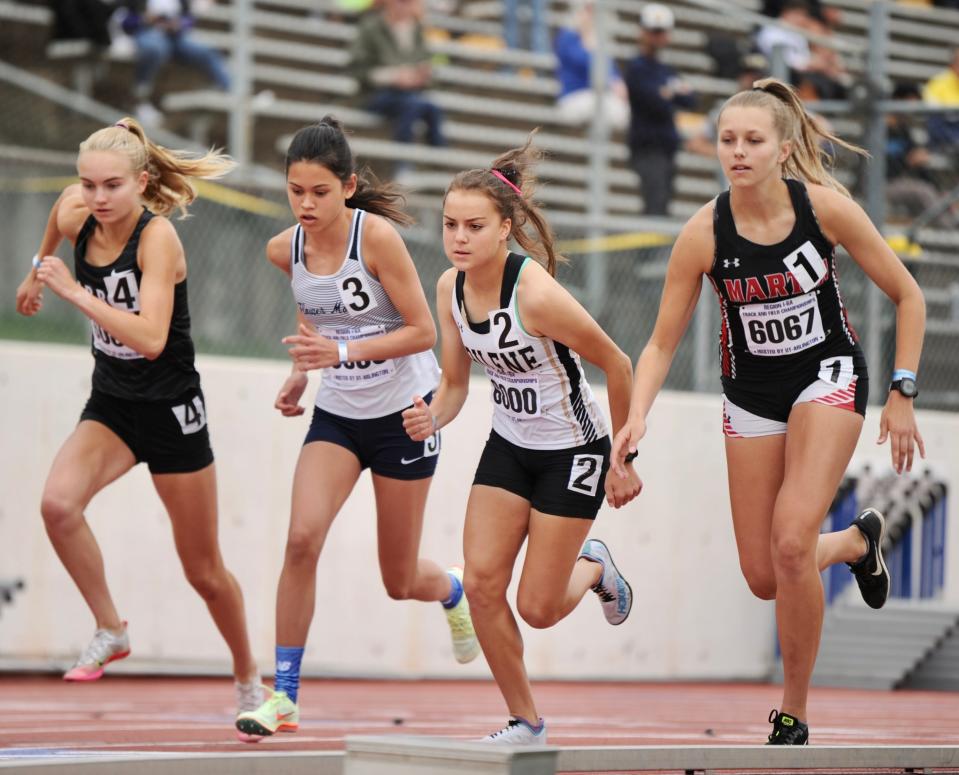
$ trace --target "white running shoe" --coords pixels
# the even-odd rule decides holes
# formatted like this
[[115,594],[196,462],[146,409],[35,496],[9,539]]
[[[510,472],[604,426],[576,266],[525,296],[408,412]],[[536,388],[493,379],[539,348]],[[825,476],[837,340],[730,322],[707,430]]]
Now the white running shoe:
[[610,624],[618,625],[625,621],[630,612],[632,603],[632,591],[630,586],[617,569],[607,547],[603,541],[596,539],[591,539],[586,541],[579,556],[599,563],[603,569],[600,579],[592,588],[599,598],[606,618]]
[[91,681],[99,679],[103,674],[105,666],[111,662],[127,657],[130,653],[129,638],[127,632],[127,622],[123,621],[122,630],[118,633],[105,629],[97,629],[91,642],[82,653],[72,668],[65,673],[63,677],[64,681]]
[[506,727],[483,738],[481,742],[500,744],[531,746],[547,746],[547,732],[545,720],[541,719],[538,731],[524,719],[513,716],[509,721]]
[[[472,624],[469,605],[464,591],[459,601],[453,608],[444,609],[451,632],[454,656],[457,661],[462,664],[468,663],[477,657],[480,652],[480,646]],[[463,574],[463,569],[457,566],[446,569],[450,575],[455,575],[462,586]]]
[[[268,688],[262,685],[260,676],[257,674],[251,681],[244,683],[235,680],[234,685],[237,709],[236,714],[237,718],[243,713],[256,711],[265,701],[269,693]],[[252,735],[247,734],[238,729],[236,729],[237,737],[241,742],[254,743],[261,741],[262,736]]]

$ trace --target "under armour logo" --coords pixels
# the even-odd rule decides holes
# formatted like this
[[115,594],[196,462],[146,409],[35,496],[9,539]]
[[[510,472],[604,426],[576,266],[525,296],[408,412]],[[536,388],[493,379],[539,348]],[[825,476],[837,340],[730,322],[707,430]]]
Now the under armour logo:
[[723,268],[729,268],[730,266],[738,268],[740,265],[740,258],[736,258],[732,259],[723,259]]

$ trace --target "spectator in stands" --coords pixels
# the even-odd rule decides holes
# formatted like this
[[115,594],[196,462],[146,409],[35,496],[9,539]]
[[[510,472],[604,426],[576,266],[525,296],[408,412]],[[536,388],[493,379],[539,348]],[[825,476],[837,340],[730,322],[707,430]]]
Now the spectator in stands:
[[653,2],[643,6],[640,17],[640,54],[627,64],[624,79],[627,87],[631,112],[629,143],[634,168],[639,176],[645,215],[666,215],[671,198],[675,171],[675,155],[681,142],[675,122],[675,108],[693,108],[695,97],[689,85],[679,77],[675,70],[659,60],[659,53],[668,44],[670,32],[674,25],[674,15],[668,7]]
[[503,21],[504,37],[507,47],[511,49],[522,48],[538,53],[548,53],[550,49],[549,33],[547,17],[547,0],[504,0]]
[[[923,90],[923,97],[926,102],[939,106],[959,108],[959,46],[953,49],[950,65],[927,82]],[[930,117],[928,124],[932,145],[946,146],[953,150],[959,147],[959,113],[947,113]]]
[[[928,132],[918,124],[912,115],[889,113],[887,118],[886,169],[887,174],[886,195],[894,215],[898,214],[914,218],[935,205],[943,195],[937,188],[932,166],[934,157],[928,146]],[[892,100],[920,100],[921,96],[916,85],[903,83],[896,86],[892,94]],[[934,224],[941,228],[959,228],[959,215],[948,210],[935,219]]]
[[162,116],[152,101],[155,80],[162,66],[172,59],[200,69],[224,92],[231,88],[230,76],[222,59],[216,51],[195,39],[191,34],[196,6],[202,4],[188,0],[125,0],[126,13],[123,22],[123,30],[134,39],[136,46],[136,64],[134,96],[137,101],[136,116],[146,126],[155,126],[160,123]]
[[756,47],[771,62],[775,61],[777,48],[781,48],[784,61],[789,70],[789,81],[796,86],[803,100],[818,99],[839,99],[844,98],[849,77],[839,52],[828,46],[817,43],[810,44],[803,32],[826,36],[832,35],[832,25],[838,22],[838,17],[831,15],[818,18],[811,13],[808,0],[786,0],[776,20],[778,24],[770,24],[761,28],[756,35]]
[[425,93],[432,79],[431,55],[426,44],[422,19],[422,7],[419,0],[383,0],[379,8],[365,15],[360,21],[351,54],[353,72],[359,80],[362,98],[366,108],[392,121],[394,141],[405,143],[413,142],[416,125],[421,122],[425,125],[427,142],[433,146],[444,146],[446,142],[442,130],[442,111]]
[[[592,52],[595,46],[594,19],[596,0],[579,0],[571,4],[572,15],[571,24],[560,29],[555,39],[554,46],[557,59],[557,78],[560,84],[560,94],[557,104],[560,115],[569,122],[581,125],[589,121],[596,113],[596,96],[591,83]],[[614,62],[610,61],[608,86],[604,102],[604,110],[607,122],[614,131],[623,131],[629,122],[629,110],[628,97],[625,85],[617,70]]]

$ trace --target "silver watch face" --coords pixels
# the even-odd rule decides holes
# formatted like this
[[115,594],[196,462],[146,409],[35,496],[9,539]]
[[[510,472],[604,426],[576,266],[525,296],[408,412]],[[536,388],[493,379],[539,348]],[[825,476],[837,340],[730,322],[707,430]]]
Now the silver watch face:
[[918,394],[916,383],[913,379],[905,377],[899,380],[898,390],[903,395],[907,397],[914,397]]

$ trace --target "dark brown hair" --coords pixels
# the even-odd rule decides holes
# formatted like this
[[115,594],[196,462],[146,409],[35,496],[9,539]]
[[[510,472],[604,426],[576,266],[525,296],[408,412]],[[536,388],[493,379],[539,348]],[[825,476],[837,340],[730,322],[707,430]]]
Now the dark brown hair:
[[[532,145],[535,129],[522,147],[509,150],[495,159],[489,168],[467,170],[457,174],[448,187],[446,195],[453,191],[466,190],[482,192],[491,200],[502,219],[511,219],[510,237],[514,239],[526,253],[544,265],[549,273],[554,276],[557,263],[566,259],[556,253],[554,245],[555,237],[540,208],[533,198],[537,181],[533,171],[535,164],[543,158],[543,153]],[[537,235],[530,234],[527,228],[531,224]]]
[[331,115],[326,115],[316,124],[302,128],[294,136],[288,148],[285,165],[287,174],[292,163],[301,162],[314,163],[324,166],[344,184],[348,182],[351,175],[357,174],[356,192],[346,202],[347,206],[364,210],[381,216],[401,225],[410,225],[414,220],[401,207],[405,199],[400,189],[394,184],[380,182],[366,167],[357,173],[353,155],[340,122]]

